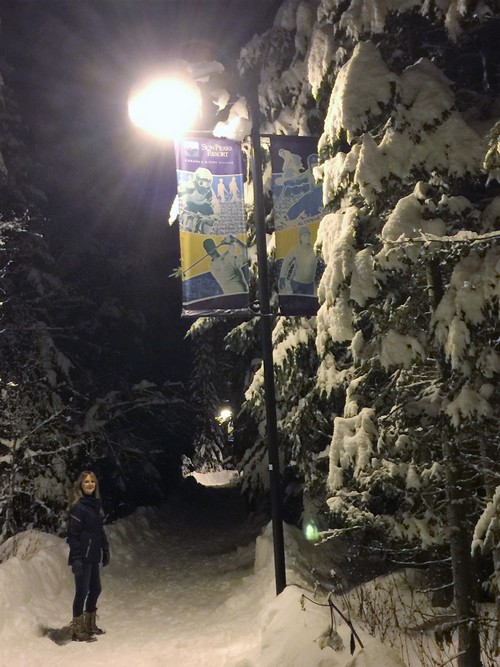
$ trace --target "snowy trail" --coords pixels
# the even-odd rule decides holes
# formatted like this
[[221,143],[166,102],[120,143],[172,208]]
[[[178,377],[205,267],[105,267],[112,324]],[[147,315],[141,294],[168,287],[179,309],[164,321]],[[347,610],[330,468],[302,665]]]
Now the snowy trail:
[[[239,513],[237,496],[227,490],[205,490],[191,509],[183,503],[176,503],[165,510],[153,532],[145,533],[146,539],[141,543],[143,532],[134,546],[134,560],[117,565],[107,583],[102,605],[102,619],[107,621],[107,628],[114,637],[114,641],[127,646],[127,655],[136,657],[130,664],[142,664],[140,655],[147,653],[149,665],[153,655],[158,660],[157,664],[221,666],[237,650],[240,643],[246,648],[257,642],[257,635],[252,639],[252,626],[256,625],[255,614],[260,605],[252,605],[240,610],[233,609],[230,600],[236,584],[245,586],[245,576],[251,576],[254,554],[254,544]],[[246,629],[248,635],[241,643],[241,631],[234,633],[235,614],[241,617],[238,627]],[[237,549],[238,540],[250,542],[247,547]],[[114,611],[112,616],[105,613],[104,605]],[[103,655],[102,664],[110,664]],[[136,637],[138,627],[141,635]],[[99,640],[104,644],[106,637]]]
[[[220,667],[242,650],[246,651],[258,642],[256,615],[264,599],[272,599],[272,590],[263,591],[250,582],[254,556],[254,534],[250,533],[239,502],[237,489],[206,489],[200,486],[192,498],[175,498],[163,511],[141,510],[130,519],[108,527],[112,551],[112,564],[102,572],[103,592],[100,601],[99,621],[108,633],[91,644],[73,642],[60,646],[24,627],[25,613],[10,631],[18,634],[17,646],[4,647],[1,665],[49,667],[88,665],[89,658],[94,666],[119,664],[123,667],[170,665],[177,667]],[[60,628],[69,622],[72,597],[72,582],[64,562],[65,552],[60,560],[64,569],[64,587],[55,600],[29,600],[29,608],[40,621],[53,628]],[[243,599],[248,603],[240,608],[231,599],[236,587],[247,588]]]

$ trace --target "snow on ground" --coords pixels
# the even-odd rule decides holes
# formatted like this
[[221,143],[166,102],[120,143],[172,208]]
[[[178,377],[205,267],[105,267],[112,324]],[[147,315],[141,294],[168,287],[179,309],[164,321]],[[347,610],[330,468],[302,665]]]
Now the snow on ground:
[[301,533],[296,529],[285,530],[288,587],[276,598],[271,526],[263,528],[245,519],[237,487],[205,488],[193,480],[162,509],[141,508],[129,517],[107,527],[112,553],[111,563],[102,573],[103,592],[99,605],[99,624],[108,632],[93,643],[70,642],[59,646],[43,633],[50,628],[54,636],[70,622],[73,587],[72,577],[67,564],[67,547],[63,539],[35,531],[23,532],[0,546],[0,638],[0,666],[31,667],[89,667],[153,667],[167,665],[174,667],[361,667],[374,666],[399,667],[403,664],[391,650],[356,628],[365,647],[349,654],[350,630],[342,620],[331,640],[344,649],[320,648],[320,637],[328,634],[330,609],[307,601],[301,606],[302,593],[313,599],[313,594],[297,585],[304,582],[305,567],[300,548]]

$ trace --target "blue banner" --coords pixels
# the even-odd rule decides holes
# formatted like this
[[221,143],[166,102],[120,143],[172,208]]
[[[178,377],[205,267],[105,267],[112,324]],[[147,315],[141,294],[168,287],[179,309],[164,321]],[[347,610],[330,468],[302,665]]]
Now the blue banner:
[[183,300],[183,316],[247,314],[249,310],[248,281],[248,259],[246,241],[246,228],[243,192],[243,174],[240,142],[203,136],[184,138],[175,143],[176,152]]
[[278,274],[278,294],[281,314],[311,316],[316,314],[318,308],[317,287],[324,266],[314,251],[314,246],[320,221],[323,216],[322,189],[314,180],[313,169],[318,162],[317,147],[318,138],[291,136],[272,136],[270,144],[272,171],[272,190],[276,245],[276,259]]

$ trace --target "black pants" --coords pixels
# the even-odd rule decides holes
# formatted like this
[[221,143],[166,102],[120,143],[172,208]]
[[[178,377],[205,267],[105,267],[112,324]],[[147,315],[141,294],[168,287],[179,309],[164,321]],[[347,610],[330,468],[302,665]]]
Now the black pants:
[[82,615],[85,606],[85,611],[90,612],[95,612],[98,598],[101,592],[100,571],[100,566],[98,562],[94,564],[84,564],[82,574],[75,577],[75,595],[73,605],[73,618]]

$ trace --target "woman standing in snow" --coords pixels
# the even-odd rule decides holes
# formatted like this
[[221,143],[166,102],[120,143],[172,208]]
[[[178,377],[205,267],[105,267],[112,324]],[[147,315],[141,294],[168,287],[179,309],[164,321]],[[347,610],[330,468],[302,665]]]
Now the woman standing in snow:
[[100,571],[100,562],[105,566],[109,563],[109,546],[103,525],[103,515],[97,478],[92,471],[83,471],[73,487],[69,503],[70,514],[67,541],[70,549],[68,562],[71,567],[75,581],[75,595],[73,605],[73,619],[71,625],[72,639],[76,641],[88,641],[92,636],[105,633],[96,624],[96,603],[101,592]]

